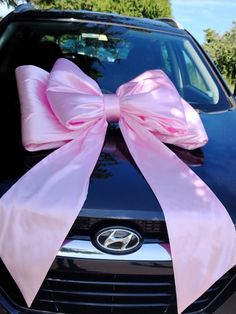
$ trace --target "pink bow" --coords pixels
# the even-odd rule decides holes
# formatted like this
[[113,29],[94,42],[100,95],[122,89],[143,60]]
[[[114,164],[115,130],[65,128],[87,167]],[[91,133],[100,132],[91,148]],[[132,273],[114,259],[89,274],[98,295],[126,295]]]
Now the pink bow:
[[207,141],[205,130],[196,111],[179,96],[174,86],[165,74],[159,70],[147,71],[129,82],[119,87],[115,95],[103,95],[98,85],[70,61],[59,58],[50,74],[34,66],[20,66],[16,71],[22,114],[23,145],[30,151],[61,147],[35,166],[27,173],[1,198],[0,209],[0,255],[22,292],[29,307],[44,279],[61,245],[83,205],[86,198],[90,176],[97,161],[103,145],[108,121],[119,121],[120,128],[127,145],[135,161],[161,205],[165,216],[171,248],[179,313],[191,304],[228,270],[236,264],[236,239],[234,226],[226,210],[206,184],[196,175],[172,152],[162,142],[173,144],[188,149],[193,149],[204,145]]

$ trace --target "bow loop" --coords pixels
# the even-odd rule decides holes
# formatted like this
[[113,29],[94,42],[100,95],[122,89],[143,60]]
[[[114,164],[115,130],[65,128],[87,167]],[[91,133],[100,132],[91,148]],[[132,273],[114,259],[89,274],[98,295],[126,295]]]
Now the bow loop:
[[117,91],[117,95],[121,96],[122,111],[124,111],[126,115],[122,115],[122,117],[128,116],[141,126],[150,131],[154,136],[158,138],[163,142],[176,145],[188,149],[192,149],[205,145],[208,139],[206,132],[196,111],[180,97],[175,87],[166,74],[160,70],[153,70],[145,72],[129,82],[120,86]]
[[71,131],[65,128],[62,124],[58,123],[58,120],[53,112],[49,103],[46,91],[49,75],[49,73],[37,67],[28,65],[30,66],[21,66],[16,69],[16,73],[17,83],[21,105],[21,111],[22,141],[25,148],[30,151],[34,151],[57,148],[63,145],[67,142],[78,136],[78,132]]
[[103,116],[104,109],[103,111],[102,93],[97,83],[88,76],[76,66],[76,65],[69,61],[61,58],[57,60],[50,74],[47,86],[47,97],[54,113],[62,125],[71,130],[77,130],[86,127]]
[[173,84],[165,73],[161,70],[148,70],[139,75],[133,79],[126,83],[121,85],[117,90],[117,94],[120,96],[127,95],[131,95],[143,93],[147,93],[164,86],[175,91],[175,95],[176,93],[179,96]]
[[72,92],[73,91],[79,93],[77,94],[82,94],[102,96],[102,93],[97,83],[91,78],[87,75],[77,66],[72,62],[68,60],[63,58],[59,58],[55,63],[50,74],[48,85],[48,89],[52,91]]
[[[124,84],[118,88],[117,93],[122,99],[126,106],[124,110],[128,113],[136,114],[134,115],[141,118],[144,121],[148,119],[147,128],[149,124],[149,118],[154,119],[158,129],[163,127],[167,132],[179,131],[182,133],[183,129],[187,129],[187,125],[184,108],[181,102],[181,99],[175,87],[164,72],[160,70],[151,70],[145,72],[132,80]],[[145,122],[141,124],[145,127]]]

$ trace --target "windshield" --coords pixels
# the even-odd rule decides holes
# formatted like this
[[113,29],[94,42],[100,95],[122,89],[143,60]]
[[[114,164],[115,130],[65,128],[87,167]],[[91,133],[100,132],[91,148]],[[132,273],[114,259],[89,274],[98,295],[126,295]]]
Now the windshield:
[[41,21],[13,22],[2,35],[0,45],[0,55],[1,59],[0,68],[1,74],[10,69],[14,70],[18,66],[24,64],[33,64],[50,71],[57,58],[63,57],[72,61],[86,73],[96,80],[104,93],[114,93],[119,86],[147,70],[154,69],[160,69],[164,71],[175,85],[181,96],[193,106],[198,109],[206,111],[213,111],[227,107],[226,100],[220,99],[220,88],[209,67],[205,62],[198,49],[190,39],[183,36],[164,32],[139,29],[128,27],[95,23],[70,22],[66,21],[56,22]]

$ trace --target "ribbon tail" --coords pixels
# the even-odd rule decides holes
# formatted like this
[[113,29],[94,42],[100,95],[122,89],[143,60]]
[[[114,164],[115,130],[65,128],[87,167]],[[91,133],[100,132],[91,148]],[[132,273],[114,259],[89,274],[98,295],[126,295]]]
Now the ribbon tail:
[[94,125],[81,133],[80,137],[68,143],[45,158],[24,175],[0,200],[0,256],[20,289],[29,307],[31,305],[59,249],[84,203],[88,189],[89,179],[97,161],[104,142],[107,124],[103,118]]
[[144,128],[139,126],[135,120],[129,117],[125,117],[120,119],[120,127],[127,145],[135,161],[154,193],[161,205],[164,213],[170,242],[175,281],[177,299],[178,313],[181,313],[198,298],[225,273],[236,264],[236,237],[235,228],[225,208],[205,183],[190,169],[170,150],[162,143],[150,132]]

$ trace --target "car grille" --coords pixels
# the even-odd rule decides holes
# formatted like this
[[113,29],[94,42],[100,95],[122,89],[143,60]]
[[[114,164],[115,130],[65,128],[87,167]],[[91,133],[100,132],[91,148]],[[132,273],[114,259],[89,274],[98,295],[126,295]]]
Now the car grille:
[[[19,292],[18,289],[10,278],[5,278],[3,288],[7,294],[18,307],[22,313],[34,313],[33,309],[38,313],[51,312],[55,313],[92,314],[106,314],[110,313],[121,314],[151,314],[166,313],[173,314],[177,313],[173,275],[121,275],[97,273],[86,273],[82,271],[73,270],[73,261],[65,260],[61,259],[61,270],[50,270],[43,284],[32,305],[30,310],[24,307],[24,301]],[[192,313],[200,311],[208,306],[211,301],[217,296],[231,279],[234,272],[231,271],[226,274],[192,305],[185,313]],[[7,272],[1,264],[0,273],[2,274]],[[64,265],[65,271],[61,271]],[[151,267],[150,263],[146,266]]]
[[128,220],[127,218],[124,220],[115,219],[97,218],[93,218],[81,217],[79,216],[75,221],[70,231],[69,236],[77,235],[82,234],[90,234],[90,233],[108,226],[120,225],[129,227],[134,229],[138,231],[146,237],[154,237],[164,241],[168,241],[168,236],[165,221],[159,220],[134,220],[132,219]]
[[[171,277],[165,278],[158,278],[154,279],[149,277],[129,276],[121,276],[115,275],[111,276],[101,275],[93,276],[80,277],[76,280],[74,278],[62,281],[55,278],[48,278],[43,289],[41,291],[37,301],[35,303],[36,308],[48,305],[48,297],[53,294],[54,300],[56,300],[58,309],[62,312],[77,313],[82,310],[91,310],[91,313],[132,313],[138,310],[143,312],[150,307],[163,313],[169,303],[173,302],[174,292],[173,282]],[[67,288],[65,291],[65,284]]]

